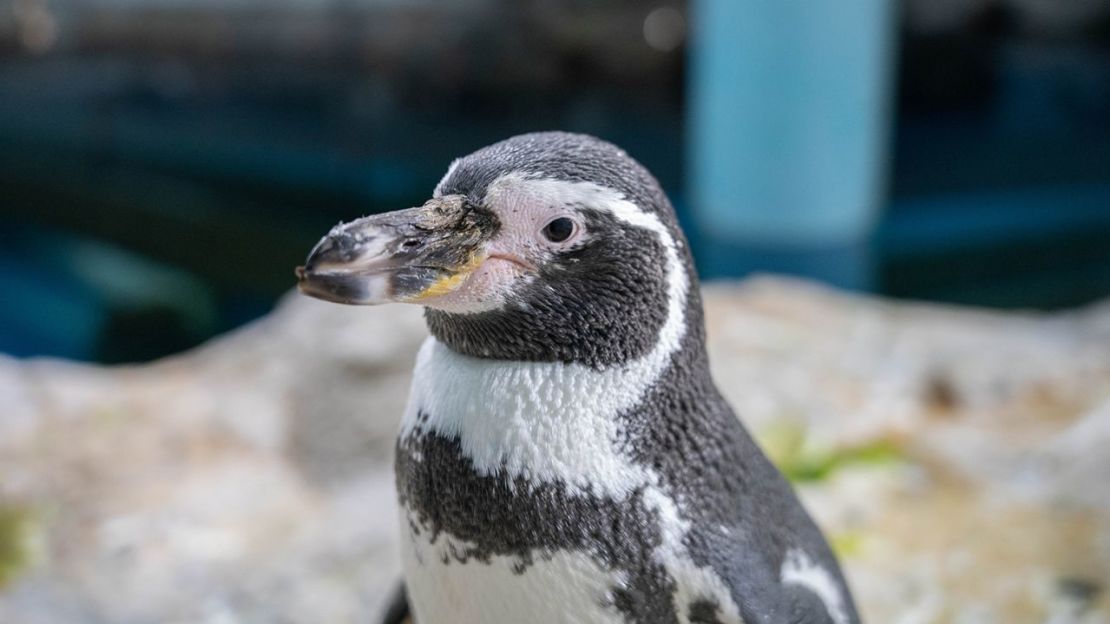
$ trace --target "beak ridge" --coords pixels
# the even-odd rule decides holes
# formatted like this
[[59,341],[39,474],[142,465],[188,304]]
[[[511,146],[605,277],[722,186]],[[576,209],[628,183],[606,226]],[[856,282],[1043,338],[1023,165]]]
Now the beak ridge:
[[299,290],[306,295],[338,303],[371,305],[397,301],[417,301],[435,286],[439,288],[460,283],[458,277],[473,267],[468,264],[484,241],[497,225],[486,218],[468,218],[472,213],[461,197],[452,196],[430,201],[421,207],[366,217],[335,227],[312,248],[304,265],[295,269]]

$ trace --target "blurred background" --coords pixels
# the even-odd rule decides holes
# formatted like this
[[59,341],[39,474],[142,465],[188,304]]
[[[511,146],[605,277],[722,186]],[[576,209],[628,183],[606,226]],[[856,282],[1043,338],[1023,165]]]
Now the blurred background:
[[416,349],[427,334],[417,306],[346,307],[291,294],[294,265],[339,220],[422,204],[452,159],[518,132],[559,129],[595,134],[622,146],[657,175],[677,207],[703,277],[711,365],[720,389],[799,493],[840,556],[866,621],[878,624],[1110,624],[1110,167],[1110,0],[0,0],[0,624],[370,623],[400,574],[391,456]]
[[882,295],[998,307],[1052,309],[1082,304],[1110,292],[1110,2],[1103,0],[878,0],[757,7],[749,2],[489,0],[3,0],[0,5],[0,209],[5,235],[0,254],[0,351],[20,356],[47,355],[108,363],[145,361],[182,350],[265,313],[293,283],[292,269],[329,226],[340,220],[422,203],[452,158],[518,132],[556,128],[595,134],[623,146],[658,176],[679,210],[706,278],[734,278],[761,271],[796,274]]

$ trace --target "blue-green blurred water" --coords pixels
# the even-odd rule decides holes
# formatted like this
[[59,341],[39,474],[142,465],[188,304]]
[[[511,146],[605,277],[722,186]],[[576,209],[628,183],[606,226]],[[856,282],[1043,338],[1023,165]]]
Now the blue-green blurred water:
[[[889,183],[878,226],[863,239],[843,246],[794,248],[780,243],[734,245],[709,237],[688,194],[684,53],[636,48],[621,20],[639,28],[639,8],[579,15],[615,26],[613,31],[570,28],[573,18],[534,20],[522,9],[506,18],[523,38],[450,38],[455,20],[424,16],[423,31],[444,35],[408,56],[389,57],[390,48],[363,51],[357,31],[320,52],[194,49],[148,39],[76,41],[42,56],[0,47],[0,213],[5,226],[0,255],[0,352],[112,362],[142,361],[180,351],[265,313],[293,284],[292,269],[325,230],[339,220],[420,204],[453,158],[517,132],[555,128],[597,134],[622,146],[656,173],[676,204],[705,278],[737,278],[755,271],[781,271],[893,296],[993,306],[1051,308],[1078,305],[1110,294],[1110,47],[1103,36],[1079,42],[979,35],[901,36]],[[370,16],[337,16],[345,22],[370,24]]]

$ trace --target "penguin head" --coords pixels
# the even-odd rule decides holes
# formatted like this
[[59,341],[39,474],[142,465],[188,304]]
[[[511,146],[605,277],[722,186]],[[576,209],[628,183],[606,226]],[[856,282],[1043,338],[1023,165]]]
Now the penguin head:
[[429,328],[437,338],[466,355],[502,359],[575,362],[602,367],[645,355],[656,344],[665,325],[692,305],[701,313],[689,250],[669,202],[652,174],[616,146],[589,136],[558,132],[519,135],[455,160],[424,206],[364,218],[334,227],[311,251],[304,267],[298,267],[299,289],[310,296],[347,304],[414,303],[425,306]]

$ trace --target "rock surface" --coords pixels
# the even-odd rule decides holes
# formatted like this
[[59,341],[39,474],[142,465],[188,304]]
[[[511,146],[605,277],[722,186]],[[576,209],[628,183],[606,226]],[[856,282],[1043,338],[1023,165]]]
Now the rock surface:
[[[0,357],[0,623],[97,623],[370,622],[399,573],[390,456],[415,351],[425,332],[417,308],[348,308],[290,296],[269,317],[193,351],[146,366],[106,368],[49,360],[18,361]],[[715,376],[720,387],[787,474],[839,550],[866,620],[875,623],[991,622],[1110,623],[1110,303],[1055,315],[1007,314],[890,302],[831,291],[811,284],[766,278],[707,289],[707,318]]]

